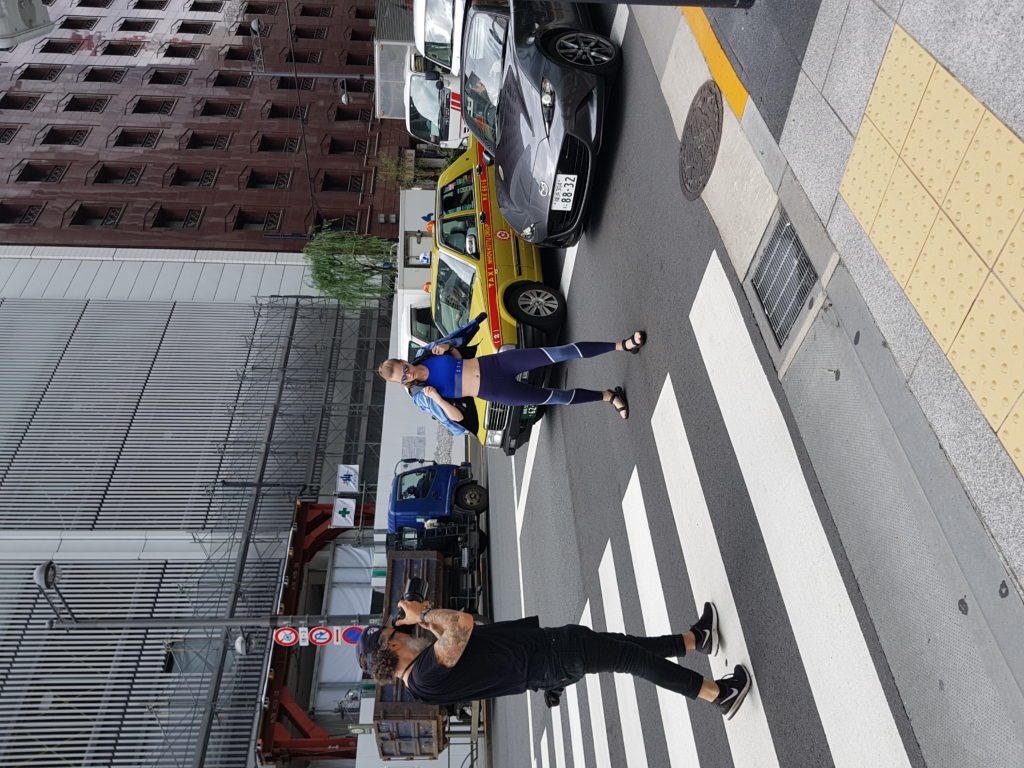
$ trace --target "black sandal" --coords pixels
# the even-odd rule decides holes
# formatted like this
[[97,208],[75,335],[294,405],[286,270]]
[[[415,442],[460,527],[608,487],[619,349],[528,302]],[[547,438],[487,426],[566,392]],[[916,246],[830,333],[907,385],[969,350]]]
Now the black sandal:
[[[625,339],[623,339],[621,343],[624,350],[632,354],[639,354],[642,347],[646,344],[647,338],[646,330],[638,330]],[[640,336],[640,340],[638,343],[634,338],[638,333]],[[633,345],[628,347],[627,344]]]
[[[610,402],[622,420],[628,420],[629,416],[629,408],[628,401],[626,398],[624,389],[620,386],[615,388],[612,390],[612,396],[608,402]],[[623,404],[620,406],[615,405],[615,400],[617,399]]]

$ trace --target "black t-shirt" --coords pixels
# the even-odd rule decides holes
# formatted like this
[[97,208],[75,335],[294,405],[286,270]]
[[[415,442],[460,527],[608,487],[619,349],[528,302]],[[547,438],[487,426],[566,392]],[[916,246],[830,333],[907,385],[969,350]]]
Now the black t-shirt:
[[540,677],[539,665],[543,664],[546,650],[550,644],[546,630],[540,628],[537,616],[525,619],[475,626],[461,657],[453,668],[444,667],[437,659],[432,645],[421,652],[414,662],[407,679],[407,688],[418,700],[428,703],[454,703],[521,693],[528,689],[528,684]]

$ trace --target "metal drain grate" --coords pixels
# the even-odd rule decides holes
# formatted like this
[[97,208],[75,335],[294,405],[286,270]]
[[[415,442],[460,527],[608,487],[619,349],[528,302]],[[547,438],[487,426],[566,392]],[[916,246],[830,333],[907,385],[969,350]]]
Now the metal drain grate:
[[752,285],[760,301],[779,348],[784,345],[809,293],[817,278],[816,274],[801,243],[785,211],[780,211],[780,216],[768,241],[764,247],[752,280]]

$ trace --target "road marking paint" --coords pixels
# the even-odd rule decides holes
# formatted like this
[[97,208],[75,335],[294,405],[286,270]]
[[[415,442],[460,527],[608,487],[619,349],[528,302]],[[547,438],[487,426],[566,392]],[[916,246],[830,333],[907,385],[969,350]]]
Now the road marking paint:
[[565,746],[561,713],[563,708],[560,706],[549,709],[552,720],[552,744],[555,756],[555,764],[556,768],[566,768],[566,763]]
[[575,685],[567,687],[564,699],[566,703],[574,768],[585,768],[585,754],[578,691]]
[[543,768],[549,768],[549,754],[547,740],[547,731],[545,730],[542,734],[540,739],[539,762],[535,760],[535,765],[539,765]]
[[[622,501],[623,518],[628,521],[626,529],[643,618],[641,632],[648,636],[666,635],[672,633],[664,592],[637,470],[634,469]],[[686,698],[665,688],[656,688],[671,766],[699,766],[699,761]]]
[[851,603],[806,483],[789,431],[752,343],[731,286],[717,255],[713,253],[689,315],[781,592],[836,768],[859,768],[864,765],[909,767],[909,761]]
[[609,35],[612,41],[621,47],[629,17],[629,12],[628,5],[622,4],[618,4]]
[[[745,663],[750,671],[750,657],[730,584],[676,398],[671,376],[667,375],[651,420],[667,493],[697,610],[702,612],[704,600],[714,602],[719,614],[720,632],[722,639],[718,655],[709,659],[714,676],[718,678],[729,672],[724,659]],[[764,709],[755,680],[746,700],[734,718],[725,724],[734,763],[737,768],[755,767],[778,768],[779,763]],[[635,513],[627,516],[634,524],[644,516]],[[650,611],[645,607],[645,620]]]
[[566,249],[561,276],[559,289],[563,297],[567,297],[569,292],[569,288],[580,243]]
[[[631,675],[621,674],[613,674],[619,713],[620,724],[627,760],[627,765],[631,768],[647,768],[647,758],[634,679]],[[616,574],[611,542],[609,540],[599,566],[599,579],[607,631],[618,633],[626,633],[619,591],[619,581]]]
[[682,7],[682,12],[687,21],[692,33],[703,53],[712,75],[722,91],[724,97],[738,119],[742,118],[749,97],[748,93],[720,44],[703,9],[696,7]]
[[[587,688],[588,698],[588,705],[595,757],[596,768],[611,768],[610,752],[600,679],[598,675],[592,674],[584,677]],[[580,625],[592,628],[592,620],[589,601],[585,605],[580,620]]]

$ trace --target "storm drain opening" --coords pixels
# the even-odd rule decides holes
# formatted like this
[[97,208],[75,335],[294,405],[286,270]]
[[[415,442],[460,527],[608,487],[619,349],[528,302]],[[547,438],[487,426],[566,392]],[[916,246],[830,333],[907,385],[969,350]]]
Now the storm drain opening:
[[789,335],[817,278],[815,271],[785,211],[780,209],[780,214],[771,235],[762,250],[759,261],[751,282],[778,345],[781,350]]

